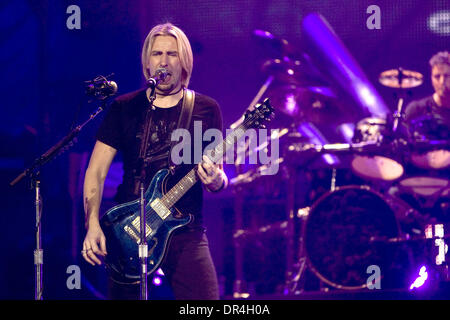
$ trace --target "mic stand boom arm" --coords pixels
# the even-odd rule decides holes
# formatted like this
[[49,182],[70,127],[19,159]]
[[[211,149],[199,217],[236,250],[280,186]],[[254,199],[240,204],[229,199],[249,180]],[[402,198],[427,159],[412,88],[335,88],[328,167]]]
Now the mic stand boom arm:
[[35,300],[43,300],[43,254],[41,234],[42,202],[42,198],[40,192],[40,168],[57,157],[67,150],[73,145],[73,141],[85,125],[95,118],[105,108],[105,102],[103,102],[101,106],[83,123],[79,125],[46,152],[34,161],[30,167],[26,169],[12,181],[10,182],[10,186],[14,186],[25,177],[29,178],[31,187],[35,189],[35,193],[36,229],[36,248],[34,251],[35,279]]

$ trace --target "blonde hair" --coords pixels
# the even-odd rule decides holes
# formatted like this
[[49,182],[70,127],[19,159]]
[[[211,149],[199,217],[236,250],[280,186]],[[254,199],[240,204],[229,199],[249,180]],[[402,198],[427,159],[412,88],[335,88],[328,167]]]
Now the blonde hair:
[[157,25],[151,29],[144,42],[141,57],[143,72],[146,80],[151,76],[147,67],[147,65],[152,46],[156,37],[164,35],[172,36],[176,39],[179,57],[182,69],[181,84],[184,87],[188,87],[193,68],[193,55],[190,43],[184,32],[179,28],[170,23],[165,23]]

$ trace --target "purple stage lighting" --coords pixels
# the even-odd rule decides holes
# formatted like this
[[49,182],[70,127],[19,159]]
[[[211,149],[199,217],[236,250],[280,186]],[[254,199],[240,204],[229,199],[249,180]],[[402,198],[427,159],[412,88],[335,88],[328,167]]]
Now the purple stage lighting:
[[365,75],[361,68],[323,16],[316,13],[312,13],[305,17],[302,24],[302,29],[309,46],[310,56],[315,65],[325,74],[329,75],[340,88],[350,96],[357,106],[363,112],[362,116],[386,117],[389,112],[388,108],[373,86]]
[[409,289],[410,290],[416,289],[422,287],[425,283],[428,278],[428,273],[426,269],[426,266],[422,266],[419,271],[419,275],[410,286]]
[[160,277],[156,276],[152,279],[154,280],[152,281],[155,286],[160,286],[162,283],[162,281]]

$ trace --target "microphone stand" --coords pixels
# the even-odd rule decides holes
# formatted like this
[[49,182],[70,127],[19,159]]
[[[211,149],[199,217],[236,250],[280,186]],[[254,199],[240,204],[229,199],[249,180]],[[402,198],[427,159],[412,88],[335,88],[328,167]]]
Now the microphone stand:
[[147,235],[146,237],[147,230],[145,210],[146,202],[145,204],[144,189],[144,185],[146,176],[146,172],[145,170],[147,166],[146,156],[148,147],[148,143],[150,132],[151,112],[154,107],[153,103],[156,98],[156,93],[155,91],[157,83],[152,83],[148,80],[147,84],[151,91],[149,98],[150,103],[146,111],[145,121],[141,138],[140,154],[138,160],[138,169],[136,170],[135,183],[135,195],[138,191],[140,195],[139,201],[140,207],[140,232],[139,257],[141,266],[140,279],[140,300],[148,300],[148,295],[147,266],[148,254]]
[[35,279],[35,300],[43,300],[43,257],[41,224],[42,218],[42,200],[41,193],[40,170],[45,164],[51,161],[69,149],[76,141],[76,137],[85,125],[96,117],[99,113],[103,111],[106,102],[104,100],[101,105],[94,113],[90,115],[89,119],[74,129],[66,136],[42,155],[34,161],[30,167],[26,169],[12,181],[10,182],[10,186],[14,186],[24,178],[26,177],[30,180],[31,188],[35,188],[35,202],[36,222],[35,226],[36,230],[36,248],[34,251]]

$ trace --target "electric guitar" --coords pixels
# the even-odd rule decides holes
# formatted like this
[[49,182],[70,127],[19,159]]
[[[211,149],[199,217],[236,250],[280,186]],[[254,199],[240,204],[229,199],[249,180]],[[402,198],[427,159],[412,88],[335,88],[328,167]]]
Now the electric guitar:
[[[147,275],[153,273],[160,265],[165,255],[171,235],[174,231],[187,225],[193,220],[192,215],[184,215],[173,206],[198,180],[195,167],[168,191],[166,185],[170,173],[169,169],[160,169],[152,179],[144,195],[145,207],[146,239],[148,248],[147,269]],[[105,259],[105,264],[113,273],[113,277],[125,283],[139,281],[141,267],[139,255],[140,233],[140,199],[118,205],[108,210],[100,221],[102,229],[105,234],[108,254]],[[255,106],[254,110],[246,112],[243,122],[209,153],[208,157],[215,163],[222,159],[226,151],[234,145],[235,141],[242,137],[249,128],[255,128],[264,127],[263,122],[269,120],[273,115],[273,110],[267,98],[263,103]]]

